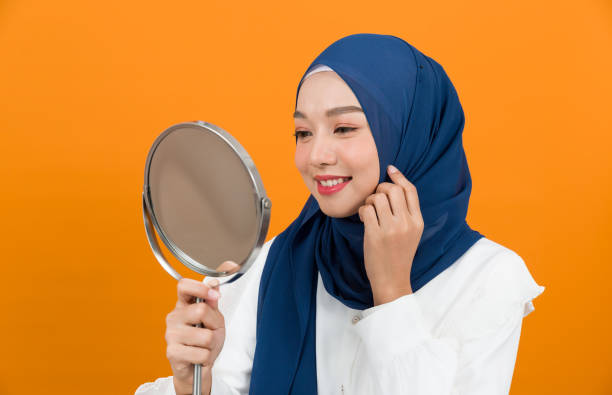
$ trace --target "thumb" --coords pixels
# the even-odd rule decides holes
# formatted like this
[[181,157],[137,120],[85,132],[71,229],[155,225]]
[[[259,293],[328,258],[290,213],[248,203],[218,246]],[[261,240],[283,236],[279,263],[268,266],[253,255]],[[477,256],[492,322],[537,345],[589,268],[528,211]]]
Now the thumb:
[[217,279],[213,279],[205,282],[209,288],[209,292],[207,296],[204,301],[207,304],[213,308],[213,309],[218,310],[218,302],[220,298],[221,294],[220,293],[219,282]]

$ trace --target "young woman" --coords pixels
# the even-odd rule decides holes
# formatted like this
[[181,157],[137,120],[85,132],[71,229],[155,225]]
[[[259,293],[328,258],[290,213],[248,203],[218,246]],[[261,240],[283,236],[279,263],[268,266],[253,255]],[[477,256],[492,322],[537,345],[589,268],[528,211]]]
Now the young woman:
[[[462,144],[464,114],[455,90],[440,64],[401,39],[390,35],[356,34],[337,40],[312,62],[298,86],[295,114],[295,164],[311,194],[297,219],[287,229],[266,243],[252,268],[240,280],[224,286],[222,299],[209,281],[180,280],[177,307],[167,316],[167,353],[174,375],[141,385],[136,394],[189,394],[192,386],[192,363],[203,363],[203,394],[344,394],[348,395],[407,394],[508,394],[511,383],[523,317],[535,309],[531,301],[545,289],[535,283],[520,256],[469,227],[465,221],[471,189],[471,179]],[[196,296],[208,299],[201,305],[191,303]],[[205,328],[192,327],[202,321]]]

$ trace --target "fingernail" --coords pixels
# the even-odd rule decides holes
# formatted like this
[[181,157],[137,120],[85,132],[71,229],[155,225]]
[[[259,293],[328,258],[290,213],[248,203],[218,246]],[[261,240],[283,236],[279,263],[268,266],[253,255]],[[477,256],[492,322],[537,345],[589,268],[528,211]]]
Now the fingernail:
[[210,286],[215,287],[219,284],[219,281],[216,279],[214,279],[210,281],[209,284]]
[[215,299],[219,297],[219,292],[218,292],[214,290],[210,289],[208,292],[208,297],[214,299]]
[[395,173],[399,170],[397,168],[392,165],[389,165],[388,168],[390,173]]

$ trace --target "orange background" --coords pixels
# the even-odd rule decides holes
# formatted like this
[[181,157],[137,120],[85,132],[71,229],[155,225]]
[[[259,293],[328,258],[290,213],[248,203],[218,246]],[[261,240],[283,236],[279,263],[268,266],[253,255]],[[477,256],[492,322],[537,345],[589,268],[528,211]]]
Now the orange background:
[[468,223],[487,237],[521,254],[537,282],[548,288],[535,302],[536,311],[525,319],[511,394],[612,394],[611,251],[609,246],[612,194],[612,137],[612,4],[609,0],[567,1],[447,1],[391,2],[351,1],[263,2],[183,1],[175,2],[127,1],[86,2],[82,1],[39,2],[3,0],[0,4],[0,148],[2,245],[0,394],[90,394],[133,393],[139,384],[172,374],[165,356],[165,316],[176,302],[176,284],[155,260],[145,238],[141,210],[141,192],[146,154],[155,137],[173,123],[199,119],[219,125],[237,137],[253,157],[274,205],[268,239],[283,230],[298,214],[308,194],[293,163],[294,142],[292,114],[298,80],[315,56],[340,36],[364,32],[398,35],[441,63],[454,83],[466,113],[464,143],[474,183]]

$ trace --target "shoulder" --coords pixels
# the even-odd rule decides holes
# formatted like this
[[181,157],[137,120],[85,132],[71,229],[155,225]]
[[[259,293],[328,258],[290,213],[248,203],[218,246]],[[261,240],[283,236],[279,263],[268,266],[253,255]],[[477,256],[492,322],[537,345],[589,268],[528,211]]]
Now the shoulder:
[[511,319],[520,319],[534,310],[531,300],[544,291],[544,287],[537,284],[531,275],[523,258],[513,250],[483,236],[473,245],[453,264],[432,281],[423,288],[426,292],[422,301],[438,313],[438,318],[445,329],[455,331],[458,337],[466,338],[483,335],[486,331],[493,331]]
[[472,247],[476,247],[471,251],[467,251],[465,259],[458,265],[458,271],[465,275],[465,280],[472,282],[472,288],[475,292],[474,298],[489,300],[504,300],[523,301],[530,300],[540,294],[544,288],[537,284],[531,274],[524,260],[519,254],[507,247],[487,238],[482,238]]
[[474,244],[459,258],[455,262],[422,288],[423,292],[433,296],[441,296],[451,294],[455,300],[461,294],[476,295],[486,289],[491,289],[493,293],[502,293],[502,291],[514,295],[538,287],[531,275],[522,257],[512,250],[490,239],[483,237]]

